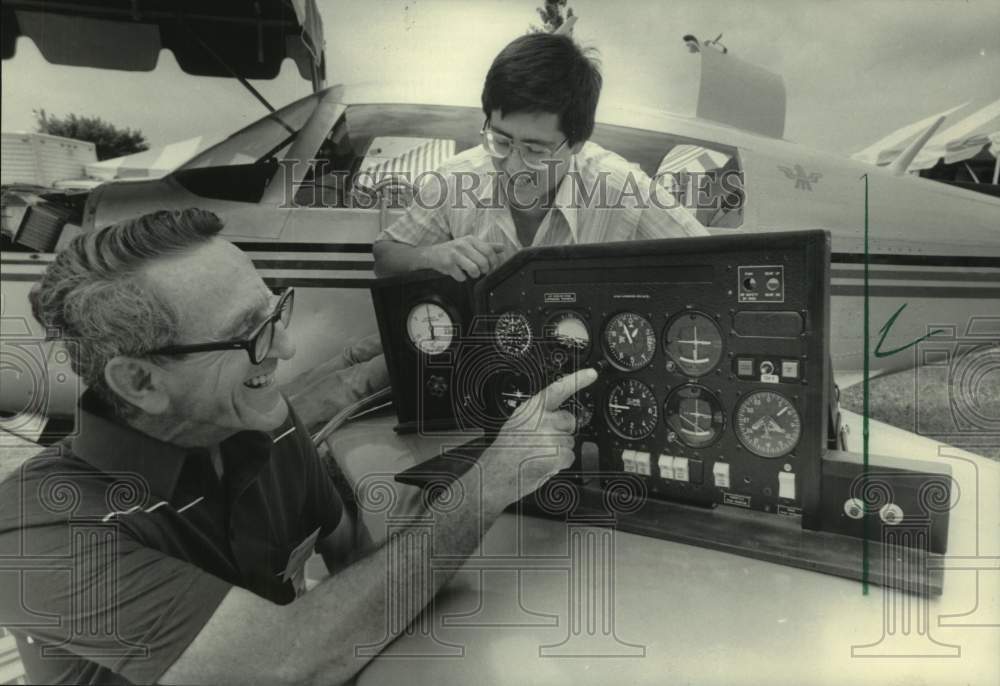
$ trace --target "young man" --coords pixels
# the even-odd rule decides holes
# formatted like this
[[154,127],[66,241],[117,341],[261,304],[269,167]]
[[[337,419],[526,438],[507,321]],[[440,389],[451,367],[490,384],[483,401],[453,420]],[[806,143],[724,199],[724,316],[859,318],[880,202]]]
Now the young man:
[[405,215],[375,238],[376,270],[381,276],[428,267],[462,280],[487,273],[522,247],[708,234],[683,207],[670,207],[665,189],[652,203],[650,178],[625,159],[591,142],[602,79],[596,63],[568,36],[537,32],[517,38],[500,52],[486,75],[481,102],[486,119],[482,131],[482,145],[455,156],[423,183]]
[[460,483],[468,499],[435,513],[432,552],[412,542],[395,547],[395,538],[305,593],[303,565],[314,548],[328,556],[342,521],[342,505],[301,421],[273,383],[276,367],[296,352],[286,328],[293,314],[294,292],[270,293],[246,255],[218,235],[222,222],[210,212],[158,212],[79,237],[57,256],[31,298],[35,314],[45,326],[77,344],[74,368],[89,388],[82,396],[78,434],[31,459],[0,486],[0,624],[13,630],[32,683],[310,684],[343,682],[371,659],[356,654],[356,646],[377,645],[419,611],[431,597],[410,598],[411,615],[387,627],[388,599],[422,591],[430,578],[435,593],[445,579],[431,568],[431,555],[467,556],[504,507],[522,496],[518,483],[532,490],[572,462],[574,418],[557,406],[597,376],[592,369],[563,379],[527,403],[517,422],[532,414],[531,449],[512,447],[512,431],[506,430]]

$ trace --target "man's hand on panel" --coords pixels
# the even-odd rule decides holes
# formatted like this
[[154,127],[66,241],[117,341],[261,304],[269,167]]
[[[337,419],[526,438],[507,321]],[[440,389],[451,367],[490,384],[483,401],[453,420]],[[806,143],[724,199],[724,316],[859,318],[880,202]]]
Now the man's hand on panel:
[[503,507],[538,489],[554,475],[572,464],[576,420],[573,414],[559,407],[575,393],[593,383],[598,375],[596,370],[588,368],[566,376],[553,383],[519,407],[503,426],[495,442],[484,454],[480,461],[483,471],[483,491],[486,497],[496,499],[496,504]]
[[476,278],[483,276],[495,269],[502,262],[503,244],[487,242],[475,236],[464,236],[447,242],[430,246],[424,249],[424,257],[430,267],[459,281],[465,281],[467,277]]

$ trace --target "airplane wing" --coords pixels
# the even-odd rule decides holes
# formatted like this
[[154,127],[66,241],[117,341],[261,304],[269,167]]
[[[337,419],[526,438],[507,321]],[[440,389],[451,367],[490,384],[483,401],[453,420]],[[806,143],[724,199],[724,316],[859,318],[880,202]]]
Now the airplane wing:
[[0,55],[5,60],[15,55],[17,39],[22,35],[31,39],[48,62],[53,64],[148,72],[155,68],[162,48],[170,49],[181,69],[192,75],[235,77],[243,79],[276,79],[285,58],[293,58],[302,77],[312,82],[314,91],[323,87],[325,80],[323,25],[314,0],[267,0],[209,3],[193,0],[64,0],[44,5],[34,0],[1,0],[2,39]]

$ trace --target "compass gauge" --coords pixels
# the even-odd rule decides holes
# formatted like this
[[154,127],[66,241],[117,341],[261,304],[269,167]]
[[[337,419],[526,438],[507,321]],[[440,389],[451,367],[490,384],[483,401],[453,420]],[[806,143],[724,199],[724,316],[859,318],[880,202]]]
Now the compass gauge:
[[751,453],[766,458],[776,458],[786,455],[794,450],[801,436],[801,418],[795,407],[787,397],[775,391],[756,391],[744,397],[738,405],[735,414],[735,428],[738,439]]

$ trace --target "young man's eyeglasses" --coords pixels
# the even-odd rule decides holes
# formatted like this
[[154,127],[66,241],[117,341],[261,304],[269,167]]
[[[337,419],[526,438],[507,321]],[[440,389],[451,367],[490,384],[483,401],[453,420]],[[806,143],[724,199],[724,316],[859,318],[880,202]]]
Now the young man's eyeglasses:
[[280,322],[284,329],[288,327],[292,316],[294,301],[294,290],[289,288],[282,293],[273,312],[254,331],[244,338],[204,343],[166,346],[149,352],[148,355],[169,355],[211,351],[245,349],[253,365],[259,365],[265,360],[272,347],[275,331],[275,323]]
[[481,132],[484,148],[490,156],[499,159],[504,159],[508,157],[516,146],[526,166],[537,170],[546,169],[546,160],[551,160],[568,143],[568,137],[555,148],[535,143],[515,142],[512,138],[490,128],[490,121],[487,117]]

